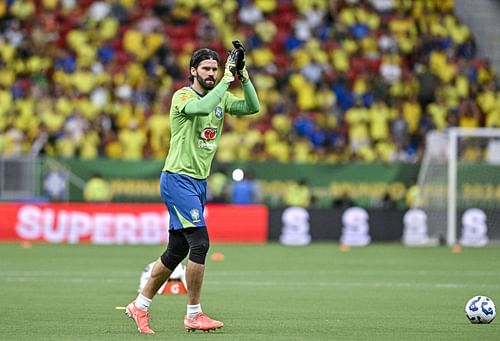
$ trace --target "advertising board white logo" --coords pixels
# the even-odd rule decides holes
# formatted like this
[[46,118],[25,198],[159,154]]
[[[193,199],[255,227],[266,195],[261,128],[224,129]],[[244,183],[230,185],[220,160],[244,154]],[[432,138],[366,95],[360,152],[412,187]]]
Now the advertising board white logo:
[[143,212],[138,214],[97,212],[90,213],[76,210],[56,210],[52,208],[45,208],[32,205],[25,205],[19,209],[15,229],[20,238],[28,240],[42,240],[53,243],[79,243],[84,240],[97,244],[157,244],[166,242],[168,238],[168,232],[169,217],[168,212],[161,213],[153,212]]
[[369,233],[368,213],[365,209],[358,207],[352,207],[345,210],[342,216],[342,220],[343,226],[340,241],[339,243],[354,246],[365,246],[369,244],[371,240]]
[[309,221],[309,212],[305,208],[299,207],[289,207],[283,211],[282,216],[282,221],[283,225],[282,232],[280,238],[280,243],[287,245],[308,245],[311,241],[311,236],[309,232],[310,228]]
[[479,247],[487,245],[489,241],[487,234],[487,217],[484,211],[480,209],[476,208],[472,208],[465,211],[462,216],[462,235],[459,241],[461,245],[466,246],[472,246]]

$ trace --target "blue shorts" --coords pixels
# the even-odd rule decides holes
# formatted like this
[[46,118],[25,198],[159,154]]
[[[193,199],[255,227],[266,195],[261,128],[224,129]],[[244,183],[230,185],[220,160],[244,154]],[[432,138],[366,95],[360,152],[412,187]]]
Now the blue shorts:
[[168,209],[170,217],[169,230],[179,230],[190,227],[201,227],[206,226],[203,214],[206,202],[206,191],[207,183],[206,179],[200,180],[186,175],[167,172],[163,171],[160,178],[160,188],[161,196]]

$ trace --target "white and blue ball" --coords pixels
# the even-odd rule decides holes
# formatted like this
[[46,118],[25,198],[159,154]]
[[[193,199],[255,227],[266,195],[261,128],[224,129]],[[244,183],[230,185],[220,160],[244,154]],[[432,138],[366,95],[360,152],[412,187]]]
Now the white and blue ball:
[[496,315],[496,309],[494,303],[492,299],[486,296],[480,295],[472,297],[466,304],[465,307],[466,316],[472,324],[487,324],[491,323],[494,319]]

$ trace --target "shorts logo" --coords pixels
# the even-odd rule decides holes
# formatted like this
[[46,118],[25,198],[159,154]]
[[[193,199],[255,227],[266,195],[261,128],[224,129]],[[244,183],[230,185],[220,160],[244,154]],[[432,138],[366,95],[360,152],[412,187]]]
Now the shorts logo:
[[223,116],[223,113],[222,108],[217,106],[215,109],[215,117],[220,120]]
[[200,214],[198,209],[194,209],[194,208],[190,210],[191,217],[193,222],[196,223],[200,221]]
[[201,138],[207,141],[214,140],[217,135],[217,130],[216,128],[208,127],[203,129],[200,135]]

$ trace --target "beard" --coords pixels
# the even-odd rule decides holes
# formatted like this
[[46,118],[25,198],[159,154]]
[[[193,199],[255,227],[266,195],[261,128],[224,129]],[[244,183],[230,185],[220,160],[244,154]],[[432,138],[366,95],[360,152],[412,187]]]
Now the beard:
[[[215,87],[216,83],[216,82],[215,78],[211,77],[206,77],[208,78],[203,79],[198,75],[196,75],[196,78],[199,83],[203,89],[204,88],[206,90],[211,90]],[[213,81],[209,83],[208,81]]]

